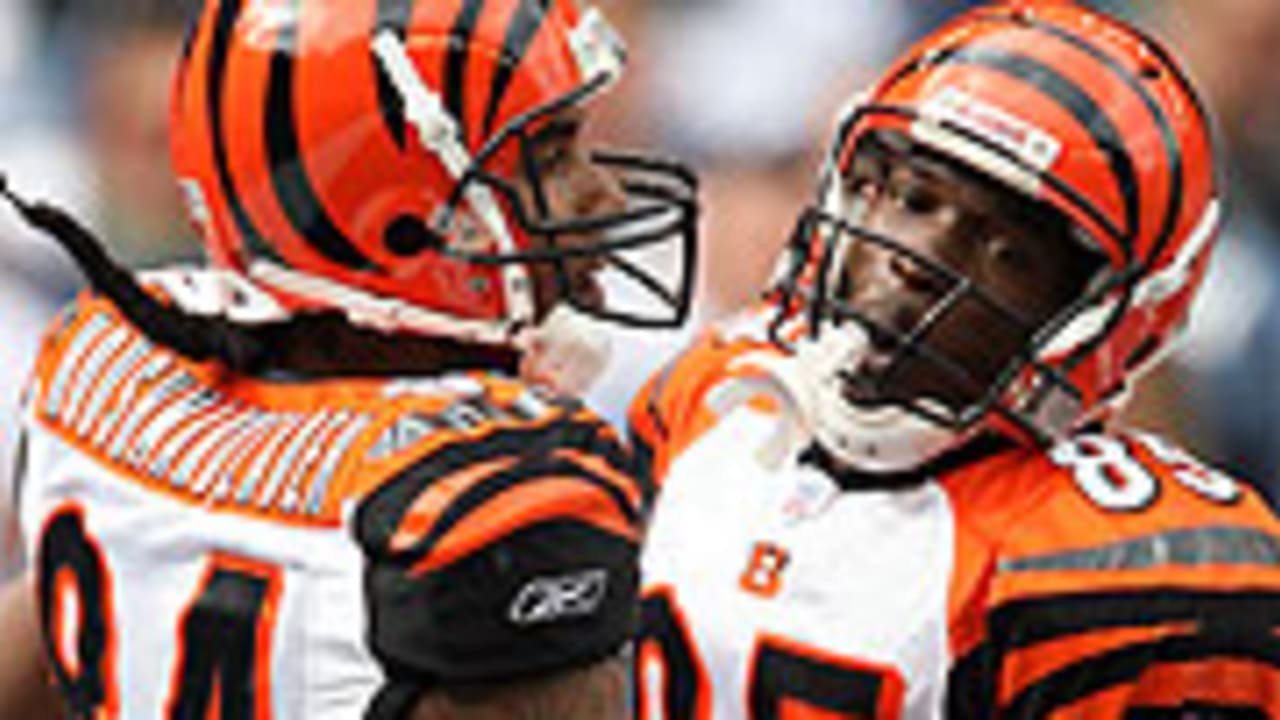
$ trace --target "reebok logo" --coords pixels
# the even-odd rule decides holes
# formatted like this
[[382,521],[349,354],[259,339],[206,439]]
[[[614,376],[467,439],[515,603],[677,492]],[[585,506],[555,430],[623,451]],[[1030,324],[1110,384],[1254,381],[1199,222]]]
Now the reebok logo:
[[592,569],[560,576],[536,578],[524,585],[511,605],[508,614],[513,623],[524,626],[546,623],[566,618],[594,614],[606,596],[608,581],[607,571],[603,569]]

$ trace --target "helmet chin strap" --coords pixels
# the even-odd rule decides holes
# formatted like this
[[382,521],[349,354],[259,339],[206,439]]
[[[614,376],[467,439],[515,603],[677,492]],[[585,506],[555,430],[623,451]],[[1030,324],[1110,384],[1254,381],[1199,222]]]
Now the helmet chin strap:
[[827,325],[821,328],[817,338],[802,340],[797,349],[796,359],[802,369],[800,374],[813,384],[812,424],[815,440],[839,461],[857,470],[874,473],[894,473],[907,471],[924,464],[964,441],[966,436],[901,407],[862,408],[852,404],[845,398],[840,372],[842,368],[854,367],[871,344],[866,330],[855,323],[846,323],[838,327]]
[[795,355],[783,356],[768,352],[752,353],[736,360],[732,369],[741,375],[714,390],[709,401],[716,412],[722,415],[756,395],[764,394],[778,401],[782,409],[779,428],[756,455],[763,464],[776,467],[798,448],[816,441],[837,461],[855,470],[876,474],[898,473],[916,469],[966,441],[971,433],[948,429],[900,407],[867,409],[851,405],[844,396],[840,369],[855,366],[858,358],[870,346],[867,332],[852,322],[836,327],[824,326],[816,339],[804,338],[797,342]]
[[[765,465],[776,466],[803,444],[816,441],[837,461],[853,469],[874,474],[900,473],[919,467],[966,441],[973,432],[957,432],[901,407],[864,408],[853,405],[845,397],[841,371],[856,366],[871,344],[867,330],[852,321],[838,326],[825,321],[814,338],[807,335],[796,341],[794,354],[785,357],[771,352],[752,353],[737,360],[733,369],[743,375],[714,390],[709,402],[720,415],[760,393],[774,398],[784,410],[779,429],[757,455]],[[855,196],[848,196],[842,191],[835,162],[829,160],[820,189],[824,210],[857,225],[865,216],[868,208]],[[838,233],[831,251],[837,261],[831,262],[827,284],[834,287],[852,240]]]

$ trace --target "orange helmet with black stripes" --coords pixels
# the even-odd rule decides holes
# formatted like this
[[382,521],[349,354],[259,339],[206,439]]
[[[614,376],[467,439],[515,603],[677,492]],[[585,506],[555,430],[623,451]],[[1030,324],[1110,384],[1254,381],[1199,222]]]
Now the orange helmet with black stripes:
[[[890,238],[882,237],[833,209],[833,195],[864,148],[889,135],[980,174],[1060,215],[1083,248],[1105,259],[1078,299],[1035,330],[997,378],[964,407],[940,408],[933,402],[907,402],[898,426],[880,416],[871,437],[884,436],[882,447],[861,443],[885,467],[909,467],[948,449],[983,426],[1044,442],[1110,413],[1134,376],[1156,359],[1185,323],[1189,307],[1202,280],[1219,225],[1218,187],[1207,114],[1177,60],[1153,38],[1119,21],[1068,2],[1019,2],[997,3],[966,13],[918,43],[842,115],[817,204],[806,211],[789,251],[791,261],[781,283],[784,305],[799,310],[811,334],[846,319],[892,347],[896,356],[953,366],[924,340],[927,329],[902,334],[881,326],[835,297],[833,270],[841,265],[839,254],[861,239],[921,260]],[[959,302],[979,302],[996,309],[993,294],[941,266],[930,269],[949,286],[927,317],[942,318]],[[866,429],[847,428],[837,431],[851,436]]]
[[[588,101],[619,78],[625,54],[601,13],[571,0],[343,0],[303,4],[284,0],[209,0],[188,40],[174,86],[171,147],[177,176],[213,260],[266,288],[289,309],[337,308],[361,324],[502,343],[543,316],[533,280],[554,277],[560,300],[604,319],[640,325],[673,325],[683,321],[690,299],[696,216],[692,176],[679,165],[648,156],[599,152],[581,160],[590,181],[626,198],[625,203],[549,203],[539,143],[558,116]],[[579,291],[571,264],[609,270],[651,299],[622,310]],[[627,256],[659,248],[668,255],[673,277],[661,277]]]

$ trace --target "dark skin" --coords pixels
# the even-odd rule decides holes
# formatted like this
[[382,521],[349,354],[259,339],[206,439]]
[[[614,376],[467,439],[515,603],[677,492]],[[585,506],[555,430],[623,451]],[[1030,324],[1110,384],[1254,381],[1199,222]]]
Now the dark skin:
[[456,688],[429,692],[419,700],[408,720],[563,720],[577,718],[584,720],[603,720],[626,717],[629,664],[619,656],[582,668],[577,668],[500,685]]
[[0,662],[0,717],[38,720],[45,718],[52,720],[65,716],[62,702],[52,681],[52,674],[42,661],[44,657],[41,638],[34,580],[29,575],[10,581],[0,588],[0,620],[3,624],[6,647],[4,662]]
[[[524,208],[536,208],[539,202],[530,176],[539,177],[548,216],[556,219],[593,217],[622,211],[626,205],[626,198],[616,177],[590,160],[590,148],[583,139],[585,112],[574,106],[555,114],[534,133],[528,161],[521,169],[517,185]],[[604,301],[603,293],[594,275],[602,266],[602,259],[582,257],[564,262],[564,283],[570,295],[590,307],[600,307]],[[562,298],[557,266],[550,263],[538,263],[531,267],[535,290],[535,303],[540,317]],[[542,248],[552,241],[558,247],[579,247],[597,242],[596,236],[564,235],[555,238],[531,237],[534,248]]]
[[[863,207],[859,224],[874,233],[895,240],[918,257],[856,239],[847,255],[840,287],[843,302],[899,339],[935,320],[935,324],[921,335],[925,348],[954,362],[953,369],[914,353],[894,364],[897,340],[873,335],[874,352],[857,368],[852,368],[846,392],[851,401],[866,405],[931,396],[954,410],[980,399],[1038,329],[1079,296],[1101,261],[1069,233],[1067,224],[1047,207],[937,155],[916,149],[881,145],[859,154],[845,182],[845,192]],[[994,303],[967,294],[944,312],[940,303],[961,279],[968,279]]]

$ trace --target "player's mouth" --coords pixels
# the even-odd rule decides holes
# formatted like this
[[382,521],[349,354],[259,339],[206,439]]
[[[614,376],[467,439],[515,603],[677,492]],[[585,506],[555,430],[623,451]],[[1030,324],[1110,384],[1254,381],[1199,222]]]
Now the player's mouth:
[[869,351],[860,357],[849,367],[838,371],[842,395],[847,402],[857,407],[869,409],[898,404],[907,399],[900,386],[895,388],[892,375],[895,369],[895,355],[889,351],[876,349]]

